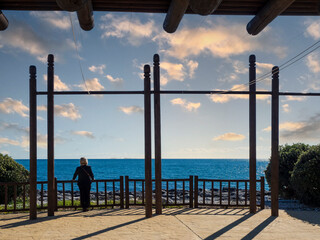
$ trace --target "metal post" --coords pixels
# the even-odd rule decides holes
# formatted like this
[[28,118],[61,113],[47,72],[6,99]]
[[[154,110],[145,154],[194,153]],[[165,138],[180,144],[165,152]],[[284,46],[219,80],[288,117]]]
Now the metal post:
[[123,176],[120,176],[120,208],[123,209],[124,207],[124,189]]
[[198,208],[198,195],[199,191],[198,184],[198,176],[195,176],[194,179],[195,179],[194,190],[194,208]]
[[194,204],[193,206],[193,199],[194,201],[193,196],[193,190],[194,192],[193,185],[193,177],[191,174],[189,177],[189,207],[192,208],[193,208]]
[[152,217],[152,176],[151,149],[151,104],[150,81],[150,66],[145,64],[144,69],[144,101],[145,133],[145,184],[146,200],[145,205],[146,217],[148,218]]
[[125,200],[126,198],[125,203],[125,208],[128,209],[129,207],[129,202],[130,204],[129,200],[130,202],[129,195],[129,177],[127,176],[125,176]]
[[30,160],[30,190],[29,194],[30,198],[30,217],[29,215],[30,220],[37,218],[37,98],[36,91],[37,93],[36,82],[36,66],[30,66],[29,71],[30,75],[29,84],[29,98],[30,116],[30,120],[29,124],[30,132],[29,138],[30,143],[29,148],[30,148],[29,152]]
[[156,199],[156,214],[162,214],[162,184],[161,161],[161,119],[160,96],[160,70],[159,63],[160,59],[158,54],[155,54],[153,59],[154,63],[153,71],[154,75],[154,111],[155,145],[155,183],[156,193],[155,191]]
[[265,207],[265,184],[264,182],[265,180],[263,176],[262,175],[260,180],[261,184],[260,196],[260,200],[261,206],[260,204],[261,209],[264,209]]
[[249,166],[250,178],[249,176],[250,182],[250,213],[256,213],[256,82],[255,84],[256,77],[256,69],[255,65],[256,59],[255,55],[250,55],[249,60],[249,141],[250,147]]
[[272,150],[271,157],[271,216],[278,216],[279,214],[278,210],[279,210],[278,196],[279,190],[279,151],[278,153],[279,145],[279,67],[273,67],[272,72],[272,110],[271,137],[271,152]]
[[54,216],[55,202],[55,195],[54,172],[54,93],[53,95],[54,89],[54,57],[51,53],[48,56],[48,66],[47,75],[48,85],[47,108],[47,116],[48,138],[47,140],[48,148],[47,164],[48,170],[48,216]]

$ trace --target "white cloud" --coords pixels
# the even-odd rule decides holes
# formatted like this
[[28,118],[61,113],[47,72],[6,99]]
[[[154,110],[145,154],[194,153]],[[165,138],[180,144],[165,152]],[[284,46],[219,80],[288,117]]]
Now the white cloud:
[[170,56],[180,59],[185,59],[186,57],[202,55],[211,55],[215,57],[226,58],[237,55],[252,52],[257,50],[262,51],[271,51],[279,56],[284,57],[287,48],[277,46],[275,39],[269,38],[264,34],[266,33],[270,34],[270,27],[262,34],[257,37],[253,37],[243,33],[243,23],[233,23],[221,20],[222,19],[214,19],[217,21],[214,24],[209,22],[207,27],[201,27],[193,28],[185,27],[173,34],[162,33],[153,38],[154,41],[158,42],[160,47],[162,47],[161,51]]
[[[65,117],[70,119],[72,120],[76,120],[80,118],[81,118],[81,116],[78,109],[73,103],[68,103],[70,104],[55,105],[54,108],[54,114],[57,116]],[[43,105],[44,106],[37,106],[37,110],[41,111],[45,111],[47,110],[47,106]]]
[[198,65],[198,62],[191,60],[187,62],[187,65],[189,69],[189,77],[192,78],[193,78],[195,71],[198,67],[199,63]]
[[89,69],[91,72],[98,73],[102,75],[104,74],[104,70],[106,67],[106,65],[104,64],[100,64],[102,65],[96,66],[93,65],[89,67]]
[[244,74],[248,73],[248,69],[247,65],[243,62],[238,60],[234,60],[233,62],[232,60],[232,65],[234,69],[235,73],[242,74]]
[[10,47],[16,50],[20,50],[26,52],[35,57],[41,62],[47,56],[49,43],[39,35],[30,26],[23,22],[19,22],[13,21],[12,26],[5,31],[5,32],[1,34],[1,44],[6,47]]
[[307,66],[311,72],[315,73],[319,73],[320,71],[320,59],[318,54],[314,52],[309,55],[308,54],[306,61],[307,59]]
[[226,133],[222,135],[218,136],[212,139],[215,141],[220,141],[218,140],[227,141],[240,141],[246,138],[245,137],[244,135],[243,135],[230,132],[231,133]]
[[307,100],[306,99],[306,97],[302,96],[286,96],[286,99],[283,101],[299,101],[299,102]]
[[[304,127],[305,125],[305,123],[303,122],[283,122],[285,123],[280,123],[279,126],[279,130],[294,131],[295,131]],[[269,127],[263,129],[263,131],[271,131],[271,126],[267,126]]]
[[115,78],[110,75],[106,75],[105,77],[112,83],[118,84],[122,84],[123,83],[123,79],[121,78]]
[[[249,99],[249,95],[247,94],[212,94],[208,96],[211,100],[212,101],[216,103],[225,103],[235,99]],[[239,84],[241,85],[234,85],[231,89],[231,91],[248,91],[248,87],[247,85],[243,85]],[[270,97],[266,95],[256,95],[256,99],[259,100],[266,100]],[[223,92],[225,90],[218,89],[214,89],[217,91],[221,91]]]
[[85,83],[78,85],[77,86],[83,90],[86,91],[100,91],[104,89],[104,86],[101,85],[98,78],[95,78],[87,80],[86,79]]
[[185,99],[180,98],[176,98],[169,101],[174,105],[179,105],[186,110],[190,112],[192,111],[196,111],[201,105],[201,103],[195,103],[188,101]]
[[20,145],[20,142],[15,140],[13,140],[6,138],[0,138],[0,145],[12,145],[16,146]]
[[163,61],[165,62],[161,62],[160,66],[166,73],[166,74],[170,80],[184,81],[184,75],[185,77],[184,68],[182,64],[178,64],[167,62]]
[[[38,147],[43,149],[47,149],[47,135],[43,135],[38,133],[37,136],[37,145]],[[27,149],[29,148],[29,137],[27,136],[22,136],[22,139],[19,145],[24,148]],[[65,142],[64,141],[61,137],[56,136],[54,139],[54,143],[56,144],[60,144]]]
[[272,67],[273,69],[274,65],[269,63],[264,63],[256,62],[256,70],[257,74],[262,74],[271,73],[272,71]]
[[2,112],[8,114],[13,113],[17,113],[21,116],[24,117],[28,117],[28,115],[29,114],[25,113],[29,111],[29,108],[22,103],[22,101],[11,99],[13,98],[6,98],[4,101],[0,102],[0,112]]
[[[71,89],[63,82],[62,81],[58,75],[54,75],[54,90],[57,91],[67,91]],[[47,75],[44,74],[43,77],[46,82],[47,82]]]
[[78,135],[87,137],[93,139],[95,138],[92,132],[86,131],[72,131],[71,133],[75,135]]
[[129,115],[133,113],[143,113],[143,109],[141,107],[137,106],[131,106],[127,107],[119,107],[119,110],[124,113]]
[[64,117],[72,119],[70,120],[75,120],[81,118],[81,116],[78,109],[73,103],[68,103],[70,104],[55,105],[54,107],[54,111],[57,116],[61,116]]
[[282,107],[283,111],[287,113],[290,112],[290,108],[289,104],[283,104]]
[[70,18],[64,13],[59,11],[47,12],[32,11],[31,13],[30,11],[30,15],[41,19],[41,21],[44,21],[50,24],[50,25],[59,29],[65,30],[69,30],[71,27]]
[[145,39],[151,38],[152,34],[155,29],[155,24],[153,20],[149,20],[145,23],[141,23],[140,19],[133,18],[126,16],[118,16],[111,14],[107,14],[101,17],[102,24],[100,24],[100,28],[103,32],[102,34],[102,38],[108,38],[112,37],[119,38],[127,38],[128,42],[132,45],[137,46],[142,44],[142,40]]
[[305,35],[307,36],[311,36],[314,40],[319,40],[320,38],[320,22],[319,20],[313,21],[309,20],[304,23],[305,25],[306,26],[307,26]]

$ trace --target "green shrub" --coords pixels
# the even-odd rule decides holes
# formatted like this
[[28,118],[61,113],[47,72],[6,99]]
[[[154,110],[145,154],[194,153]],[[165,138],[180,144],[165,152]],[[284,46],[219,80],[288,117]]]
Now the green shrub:
[[[280,146],[279,149],[279,195],[284,198],[292,198],[294,195],[294,191],[291,184],[290,180],[291,172],[292,172],[296,162],[298,161],[299,156],[310,148],[310,146],[302,143],[295,143],[297,144]],[[270,187],[271,185],[271,163],[270,161],[265,172],[266,179]],[[271,162],[271,158],[270,156],[270,160]]]
[[[28,181],[29,171],[26,169],[20,164],[19,164],[13,159],[7,155],[4,155],[0,153],[0,182],[26,182]],[[0,186],[0,203],[4,203],[5,201],[5,190],[4,186]],[[14,191],[13,187],[8,187],[8,201],[10,201],[13,199]],[[18,196],[23,192],[22,186],[17,188],[17,196]]]
[[295,165],[290,179],[296,195],[302,203],[320,206],[320,145],[312,146],[308,151],[300,155],[298,162]]

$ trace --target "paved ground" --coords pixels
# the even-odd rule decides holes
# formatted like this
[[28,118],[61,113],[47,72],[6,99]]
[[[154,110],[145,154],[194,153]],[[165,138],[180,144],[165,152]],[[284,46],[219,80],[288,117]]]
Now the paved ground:
[[146,219],[144,216],[144,209],[123,209],[93,210],[88,212],[70,211],[58,211],[54,217],[47,217],[47,213],[38,213],[38,220],[28,220],[28,213],[0,215],[0,240],[13,239],[85,239],[177,239],[181,240],[204,239],[272,239],[276,240],[283,239],[295,239],[320,240],[320,212],[312,211],[288,211],[280,210],[280,215],[278,218],[270,217],[270,209],[260,211],[255,214],[249,214],[248,209],[184,209],[165,209],[163,215],[156,215],[152,218]]

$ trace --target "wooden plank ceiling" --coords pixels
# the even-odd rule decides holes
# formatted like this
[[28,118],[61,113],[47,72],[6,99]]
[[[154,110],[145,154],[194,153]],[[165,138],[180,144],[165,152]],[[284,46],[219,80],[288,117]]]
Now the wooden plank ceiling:
[[[161,13],[167,13],[171,0],[92,0],[93,10],[95,11],[128,12],[138,12]],[[265,4],[269,0],[223,0],[217,9],[211,14],[218,15],[255,15]],[[61,10],[55,0],[0,0],[0,10]],[[297,15],[310,16],[319,15],[320,1],[318,0],[296,0],[280,15]],[[189,6],[186,12],[188,14],[193,14],[193,12]]]
[[280,15],[303,16],[319,16],[320,6],[320,0],[0,0],[0,30],[5,30],[8,26],[9,22],[1,11],[2,10],[54,11],[58,10],[77,11],[77,13],[80,25],[83,30],[91,30],[94,26],[94,11],[119,12],[135,12],[158,13],[167,13],[163,25],[164,30],[170,33],[175,32],[184,14],[217,15],[255,15],[251,21],[247,24],[247,30],[249,34],[255,35],[262,31],[270,22]]

